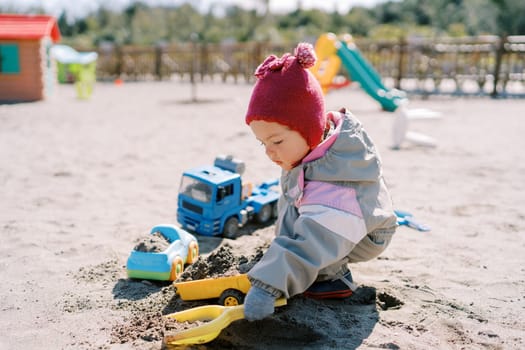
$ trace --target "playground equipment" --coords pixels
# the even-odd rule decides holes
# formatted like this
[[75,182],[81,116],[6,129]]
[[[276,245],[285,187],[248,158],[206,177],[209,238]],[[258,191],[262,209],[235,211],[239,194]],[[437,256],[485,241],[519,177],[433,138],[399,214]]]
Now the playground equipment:
[[400,149],[402,144],[407,141],[416,145],[427,147],[437,147],[437,141],[433,138],[424,134],[408,130],[409,123],[412,121],[423,120],[436,120],[441,117],[441,113],[425,109],[408,109],[406,105],[408,100],[399,106],[399,113],[396,114],[393,124],[392,135],[392,149]]
[[339,39],[334,33],[327,33],[320,36],[316,42],[315,48],[318,59],[311,71],[321,84],[324,93],[328,92],[330,88],[340,87],[336,80],[341,65],[346,69],[352,81],[357,82],[366,93],[379,102],[383,110],[390,112],[399,111],[396,116],[393,127],[393,149],[399,149],[404,141],[408,141],[417,145],[429,147],[435,147],[437,143],[432,137],[418,133],[408,131],[408,126],[411,121],[436,119],[440,117],[440,113],[422,109],[408,109],[408,99],[403,91],[388,88],[383,84],[380,76],[360,52],[349,34],[345,34]]
[[74,49],[66,45],[54,45],[51,50],[53,57],[57,60],[58,80],[61,83],[74,83],[77,91],[77,95],[79,99],[87,99],[91,96],[96,78],[96,62],[99,55],[95,52],[78,52]]
[[317,56],[317,60],[314,66],[310,68],[310,70],[318,80],[325,95],[330,89],[345,86],[349,84],[350,80],[346,78],[342,78],[337,75],[341,66],[341,60],[334,50],[335,49],[334,42],[329,39],[329,34],[324,34],[318,38],[315,47],[315,51]]
[[406,95],[402,91],[385,87],[381,81],[381,77],[366,60],[354,44],[350,35],[345,34],[340,41],[334,33],[327,33],[320,36],[316,43],[315,48],[318,59],[317,64],[312,68],[312,72],[319,80],[325,92],[330,88],[334,78],[339,70],[341,65],[348,71],[352,81],[358,82],[365,91],[372,97],[379,102],[384,110],[392,112],[398,108],[402,100],[406,99]]

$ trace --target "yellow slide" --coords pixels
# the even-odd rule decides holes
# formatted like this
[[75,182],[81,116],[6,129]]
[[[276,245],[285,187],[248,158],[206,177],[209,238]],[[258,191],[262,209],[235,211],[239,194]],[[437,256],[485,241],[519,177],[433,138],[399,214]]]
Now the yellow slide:
[[335,34],[331,33],[327,33],[320,36],[316,42],[315,46],[315,50],[317,57],[316,63],[310,70],[318,80],[325,95],[330,89],[348,85],[349,81],[346,79],[342,82],[336,82],[336,76],[341,66],[341,59],[338,57],[337,52],[336,44],[338,40]]

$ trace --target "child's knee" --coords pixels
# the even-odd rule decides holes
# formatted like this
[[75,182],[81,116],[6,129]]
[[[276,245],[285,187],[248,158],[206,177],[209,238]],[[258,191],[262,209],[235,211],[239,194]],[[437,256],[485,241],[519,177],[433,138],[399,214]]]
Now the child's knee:
[[367,261],[377,257],[384,252],[389,245],[394,235],[395,229],[389,230],[383,230],[371,232],[360,241],[348,256],[350,262],[354,262]]

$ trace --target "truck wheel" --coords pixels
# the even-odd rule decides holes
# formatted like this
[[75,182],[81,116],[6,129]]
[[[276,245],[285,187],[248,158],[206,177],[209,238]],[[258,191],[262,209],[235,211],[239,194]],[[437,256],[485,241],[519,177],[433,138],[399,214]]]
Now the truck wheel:
[[238,290],[234,289],[226,289],[220,296],[218,302],[220,305],[229,306],[234,306],[243,304],[244,300],[244,294]]
[[238,232],[239,228],[239,222],[237,218],[235,217],[231,217],[225,222],[223,230],[223,236],[227,238],[233,239],[237,237]]
[[178,257],[175,257],[172,263],[172,266],[170,274],[170,281],[174,281],[182,274],[184,267],[181,257],[177,256]]
[[259,223],[263,224],[269,221],[272,215],[272,209],[270,205],[268,204],[264,205],[263,205],[259,212],[256,215],[256,219]]
[[276,202],[272,204],[272,218],[277,218],[278,216],[278,207],[277,202]]
[[189,243],[187,258],[186,262],[187,264],[191,264],[195,262],[198,258],[199,254],[199,248],[197,242],[193,241]]

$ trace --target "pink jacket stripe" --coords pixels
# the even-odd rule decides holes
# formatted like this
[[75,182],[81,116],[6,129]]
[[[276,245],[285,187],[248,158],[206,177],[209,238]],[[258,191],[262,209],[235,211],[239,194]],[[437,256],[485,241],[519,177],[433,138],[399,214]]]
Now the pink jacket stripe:
[[355,189],[324,182],[316,181],[306,181],[303,191],[303,194],[298,203],[298,206],[309,205],[323,205],[350,213],[363,219],[363,215],[359,203],[358,203]]

